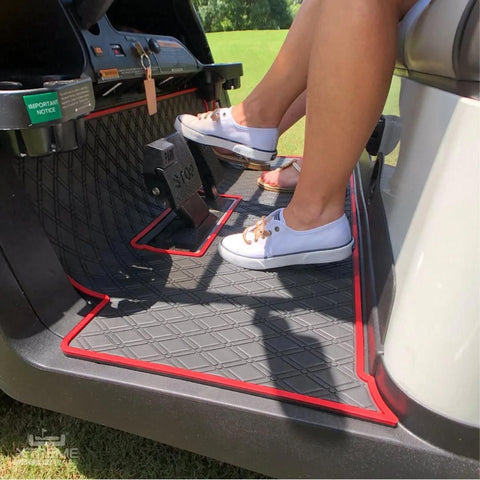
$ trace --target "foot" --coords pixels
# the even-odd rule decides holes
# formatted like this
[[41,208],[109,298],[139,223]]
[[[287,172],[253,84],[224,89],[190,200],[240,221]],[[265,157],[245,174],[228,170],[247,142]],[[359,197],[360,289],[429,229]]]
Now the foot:
[[306,264],[318,264],[329,263],[343,260],[351,256],[354,242],[352,237],[349,223],[345,215],[330,223],[310,230],[298,231],[291,228],[287,225],[283,216],[283,209],[279,209],[256,223],[253,227],[249,227],[241,234],[230,235],[224,238],[219,247],[219,252],[222,258],[235,265],[248,269],[263,270],[291,265]]
[[175,123],[175,129],[185,137],[198,143],[227,149],[237,154],[262,162],[271,161],[276,155],[276,148],[278,137],[278,128],[249,127],[237,123],[232,116],[232,108],[221,108],[214,111],[195,116],[186,114],[178,116]]
[[262,173],[257,182],[258,186],[266,190],[280,192],[293,192],[298,182],[302,163],[302,158],[298,158],[277,169]]

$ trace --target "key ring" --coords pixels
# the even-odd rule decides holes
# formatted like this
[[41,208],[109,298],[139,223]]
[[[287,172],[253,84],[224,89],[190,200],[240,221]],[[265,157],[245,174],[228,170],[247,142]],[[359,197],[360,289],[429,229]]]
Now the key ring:
[[[151,69],[151,61],[149,57],[146,53],[143,53],[140,58],[141,58],[141,62],[142,66],[144,69],[145,70]],[[145,62],[145,58],[148,62],[147,66],[145,63]]]

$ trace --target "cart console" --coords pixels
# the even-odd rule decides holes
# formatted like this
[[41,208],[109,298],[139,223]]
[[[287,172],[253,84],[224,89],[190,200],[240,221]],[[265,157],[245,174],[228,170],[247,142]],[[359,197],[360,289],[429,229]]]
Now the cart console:
[[82,117],[94,111],[145,100],[146,94],[144,80],[151,78],[150,98],[196,87],[201,97],[208,102],[222,99],[222,90],[240,87],[241,64],[214,64],[203,30],[190,0],[135,0],[6,0],[0,10],[3,28],[0,32],[0,129],[7,132],[16,155],[38,156],[78,148],[84,141]]

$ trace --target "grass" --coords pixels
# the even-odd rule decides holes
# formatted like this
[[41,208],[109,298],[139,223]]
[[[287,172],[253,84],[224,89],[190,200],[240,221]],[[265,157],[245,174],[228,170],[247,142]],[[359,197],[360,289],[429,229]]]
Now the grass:
[[[258,478],[257,474],[226,464],[123,432],[45,410],[21,404],[0,393],[0,479],[19,478],[66,478],[70,479],[97,478]],[[55,447],[51,443],[36,447],[29,446],[28,435],[41,435],[43,428],[47,436],[66,434],[66,447]]]
[[[19,403],[0,393],[0,478],[222,478],[257,478],[257,474],[229,465],[119,431]],[[237,103],[251,91],[270,66],[286,35],[286,31],[254,31],[244,32],[213,33],[208,35],[216,62],[241,61],[244,65],[243,88],[231,92],[232,103]],[[301,121],[282,137],[279,147],[281,154],[302,155],[304,122]],[[49,445],[33,448],[29,446],[27,438],[29,434],[40,435],[44,428],[47,436],[68,433],[66,445],[72,449],[67,456],[64,449]],[[398,114],[398,98],[399,82],[394,80],[385,110],[387,113]]]
[[[224,32],[207,34],[215,61],[219,63],[226,62],[243,62],[244,72],[242,79],[242,88],[229,92],[232,104],[238,103],[251,92],[267,71],[279,50],[287,34],[286,30],[268,30],[264,31],[236,32]],[[302,155],[305,123],[302,119],[280,138],[278,148],[279,152],[286,155]]]

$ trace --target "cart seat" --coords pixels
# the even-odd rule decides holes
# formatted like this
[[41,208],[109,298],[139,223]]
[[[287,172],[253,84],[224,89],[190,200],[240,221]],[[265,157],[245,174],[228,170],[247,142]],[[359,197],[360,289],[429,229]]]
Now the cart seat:
[[454,93],[461,93],[470,81],[468,96],[478,98],[479,66],[479,0],[419,0],[403,19],[400,25],[396,69],[397,74],[410,77],[438,87],[443,78],[443,86],[448,90],[454,89]]

